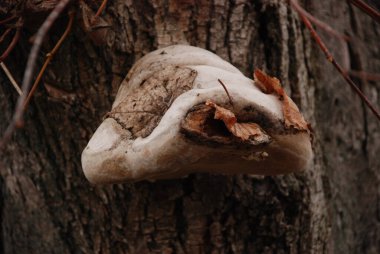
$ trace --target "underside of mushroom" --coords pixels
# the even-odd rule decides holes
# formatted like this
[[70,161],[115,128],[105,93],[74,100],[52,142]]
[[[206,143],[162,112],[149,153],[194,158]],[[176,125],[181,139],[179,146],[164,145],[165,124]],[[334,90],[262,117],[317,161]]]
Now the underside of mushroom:
[[181,45],[175,45],[148,53],[134,65],[121,85],[111,110],[96,131],[82,154],[82,166],[87,179],[93,183],[113,183],[129,181],[150,180],[182,177],[195,172],[204,172],[230,174],[252,174],[269,175],[282,174],[300,171],[306,168],[312,157],[312,153],[309,128],[293,101],[288,97],[282,88],[279,81],[258,70],[254,73],[255,80],[248,79],[236,68],[211,52],[196,47]]

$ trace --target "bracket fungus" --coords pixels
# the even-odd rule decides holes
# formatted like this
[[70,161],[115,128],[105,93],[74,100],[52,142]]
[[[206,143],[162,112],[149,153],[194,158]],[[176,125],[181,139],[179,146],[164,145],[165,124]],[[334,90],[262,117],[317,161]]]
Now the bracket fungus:
[[93,183],[113,183],[129,181],[150,180],[182,177],[194,172],[204,172],[230,174],[237,174],[241,173],[267,175],[283,174],[300,171],[306,168],[312,157],[310,134],[307,124],[294,103],[285,93],[278,80],[267,75],[259,70],[254,71],[255,80],[248,79],[236,68],[216,55],[204,49],[182,45],[174,45],[151,52],[139,60],[131,69],[119,89],[111,110],[96,131],[82,154],[82,166],[86,177]]

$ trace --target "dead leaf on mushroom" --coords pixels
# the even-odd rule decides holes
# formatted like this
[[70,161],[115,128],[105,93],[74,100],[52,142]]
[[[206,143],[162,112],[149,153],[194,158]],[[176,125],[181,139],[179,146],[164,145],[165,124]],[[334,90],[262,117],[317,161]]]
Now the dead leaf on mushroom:
[[[191,173],[206,172],[214,174],[246,174],[275,175],[301,171],[309,167],[313,154],[309,133],[292,128],[286,129],[282,109],[282,101],[278,101],[278,96],[261,92],[252,85],[253,81],[247,78],[237,69],[214,54],[203,49],[184,45],[175,45],[159,49],[148,54],[135,63],[122,83],[110,112],[100,125],[83,151],[81,159],[84,174],[91,183],[116,183],[133,181],[167,179],[183,177]],[[220,87],[223,79],[233,83],[228,89],[234,97],[234,106],[230,99]],[[273,89],[273,80],[268,78],[266,83],[268,90]],[[290,103],[284,107],[291,115],[293,107]],[[281,94],[282,90],[277,80],[277,93]],[[141,118],[141,113],[145,113],[147,117]],[[183,79],[185,72],[189,79]],[[211,101],[216,97],[219,101]]]
[[258,69],[255,69],[254,73],[254,77],[256,84],[260,89],[263,92],[267,94],[275,94],[281,97],[285,96],[286,95],[281,85],[279,80],[277,78],[269,76],[264,72]]
[[216,104],[210,100],[207,100],[205,104],[208,106],[215,108],[214,119],[221,120],[223,121],[229,131],[235,136],[239,138],[244,141],[250,140],[252,144],[256,144],[269,143],[271,139],[269,135],[266,134],[264,130],[262,130],[258,124],[254,123],[239,123],[234,113],[231,111]]
[[304,119],[295,103],[291,100],[285,92],[281,85],[279,80],[277,78],[269,76],[264,72],[258,69],[254,70],[254,77],[256,85],[260,88],[261,91],[268,94],[272,94],[277,95],[279,99],[282,103],[282,110],[284,117],[284,123],[286,128],[295,128],[295,129],[308,131],[308,124]]

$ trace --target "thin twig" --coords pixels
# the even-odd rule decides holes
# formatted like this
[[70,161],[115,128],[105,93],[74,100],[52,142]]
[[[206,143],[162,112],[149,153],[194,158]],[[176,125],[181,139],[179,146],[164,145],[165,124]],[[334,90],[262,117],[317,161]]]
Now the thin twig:
[[322,40],[314,29],[307,17],[303,15],[301,11],[300,10],[301,8],[296,1],[292,0],[289,0],[290,3],[297,12],[306,26],[310,32],[312,36],[319,46],[324,53],[329,62],[331,62],[333,65],[343,77],[353,90],[359,95],[362,100],[370,109],[379,121],[380,121],[380,114],[377,110],[371,103],[368,98],[364,95],[358,87],[351,79],[343,69],[335,60],[332,55],[327,48]]
[[41,26],[38,31],[33,45],[30,53],[28,59],[24,76],[22,84],[22,88],[23,94],[18,99],[15,111],[12,119],[10,123],[4,133],[0,141],[0,149],[2,149],[7,142],[11,137],[16,127],[21,127],[24,110],[23,110],[26,97],[28,93],[30,86],[38,53],[41,46],[43,40],[46,34],[54,22],[70,1],[71,0],[61,0],[56,6]]
[[224,83],[219,79],[218,80],[218,81],[222,86],[226,93],[229,99],[230,104],[233,106],[234,106],[232,99]]
[[4,24],[16,18],[18,16],[14,15],[12,16],[11,16],[7,18],[5,18],[5,19],[0,21],[0,25]]
[[0,57],[0,62],[3,62],[7,57],[13,49],[17,43],[20,37],[21,31],[21,27],[17,27],[16,32],[11,42],[7,48]]
[[364,2],[360,0],[350,0],[351,3],[357,7],[362,11],[374,19],[376,22],[380,23],[380,12],[375,9],[369,5]]
[[13,86],[20,96],[22,95],[22,92],[19,86],[8,69],[4,63],[2,62],[0,62],[0,65],[3,70]]
[[364,72],[365,71],[349,70],[348,73],[350,76],[359,77],[357,78],[363,79],[369,81],[380,81],[380,74]]
[[24,104],[24,110],[26,110],[26,108],[30,101],[34,93],[37,88],[40,81],[42,77],[44,72],[56,53],[69,33],[72,27],[74,16],[74,12],[70,12],[69,17],[69,21],[66,28],[64,32],[52,50],[46,55],[46,59],[34,83],[32,87]]
[[96,13],[92,18],[92,19],[91,23],[95,22],[95,19],[100,16],[102,12],[105,8],[107,3],[107,0],[103,0],[103,1],[100,6]]
[[338,32],[330,26],[322,21],[316,18],[300,6],[298,4],[298,12],[300,12],[305,16],[314,24],[324,30],[328,33],[342,40],[347,41],[350,39],[349,36],[342,34]]
[[11,27],[10,27],[6,29],[4,33],[0,36],[0,43],[4,40],[6,36],[10,33],[13,28]]

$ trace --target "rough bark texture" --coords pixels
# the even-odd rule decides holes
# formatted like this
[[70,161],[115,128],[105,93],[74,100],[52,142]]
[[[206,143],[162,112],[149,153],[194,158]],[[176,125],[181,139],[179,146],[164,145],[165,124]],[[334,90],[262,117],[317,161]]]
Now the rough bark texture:
[[[325,60],[294,12],[281,0],[214,0],[122,1],[109,1],[103,17],[110,25],[104,45],[97,47],[80,26],[81,14],[77,12],[77,24],[50,65],[26,115],[25,128],[18,131],[1,156],[1,185],[0,218],[1,227],[0,252],[5,253],[380,253],[380,159],[380,125],[332,67]],[[232,63],[247,75],[251,76],[254,67],[263,68],[268,73],[279,78],[315,130],[314,148],[315,154],[314,164],[303,174],[274,177],[261,177],[245,175],[231,176],[195,174],[183,179],[96,187],[89,184],[81,171],[80,154],[104,115],[109,111],[119,85],[135,61],[151,50],[174,43],[185,43],[209,49]],[[339,31],[353,37],[350,46],[322,33],[339,61],[349,68],[371,72],[380,72],[380,26],[344,1],[307,1],[302,4],[317,17],[332,25]],[[35,31],[34,25],[27,24],[20,42],[5,63],[20,83],[30,45],[28,41]],[[0,132],[3,132],[12,115],[17,95],[2,72],[0,76]],[[39,66],[62,32],[68,18],[63,17],[54,26],[40,54]],[[379,105],[379,82],[357,81],[373,103]],[[4,14],[14,2],[6,0],[0,4],[0,14]],[[2,52],[7,44],[6,39],[0,46]],[[89,6],[96,10],[99,0]]]

